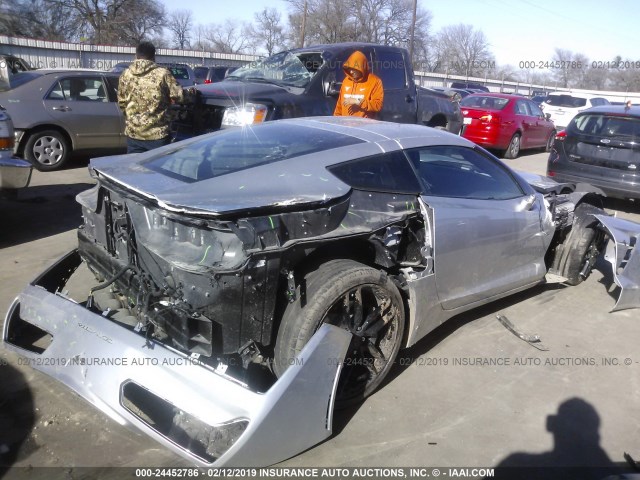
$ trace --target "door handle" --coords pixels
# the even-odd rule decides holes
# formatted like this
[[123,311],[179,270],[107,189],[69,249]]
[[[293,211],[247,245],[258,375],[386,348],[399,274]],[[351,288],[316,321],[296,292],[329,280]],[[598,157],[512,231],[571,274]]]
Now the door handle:
[[413,97],[411,95],[407,94],[405,98],[405,100],[407,103],[411,103],[413,101]]
[[66,106],[59,106],[57,107],[52,107],[52,110],[66,112],[71,110],[71,108]]

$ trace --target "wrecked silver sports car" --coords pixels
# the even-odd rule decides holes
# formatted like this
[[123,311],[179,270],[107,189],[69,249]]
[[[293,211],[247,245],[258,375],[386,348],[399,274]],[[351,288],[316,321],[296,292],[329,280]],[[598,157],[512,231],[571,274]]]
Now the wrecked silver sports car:
[[[180,142],[144,154],[96,159],[89,168],[98,185],[78,196],[85,220],[78,231],[79,246],[29,285],[10,307],[3,334],[8,347],[25,356],[51,360],[33,363],[121,423],[134,425],[198,465],[262,465],[284,460],[329,436],[334,405],[355,402],[369,395],[387,375],[400,348],[411,346],[447,319],[463,311],[549,280],[579,284],[589,273],[610,237],[608,256],[621,291],[616,309],[640,306],[640,255],[636,249],[640,225],[607,216],[598,205],[598,196],[540,177],[522,178],[485,151],[463,138],[430,128],[350,118],[318,118],[275,121],[251,128],[227,130]],[[83,261],[96,277],[83,298],[71,298],[65,287]]]

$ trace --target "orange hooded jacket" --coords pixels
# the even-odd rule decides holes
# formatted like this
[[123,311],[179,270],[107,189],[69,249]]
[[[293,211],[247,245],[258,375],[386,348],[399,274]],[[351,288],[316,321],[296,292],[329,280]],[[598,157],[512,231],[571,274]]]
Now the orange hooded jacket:
[[[378,112],[382,109],[384,96],[383,85],[381,79],[369,71],[369,66],[365,55],[359,51],[355,51],[347,60],[343,66],[346,75],[341,87],[339,96],[334,113],[335,116],[353,116],[369,118],[375,118]],[[349,69],[357,70],[363,75],[358,79],[353,78],[349,73]]]

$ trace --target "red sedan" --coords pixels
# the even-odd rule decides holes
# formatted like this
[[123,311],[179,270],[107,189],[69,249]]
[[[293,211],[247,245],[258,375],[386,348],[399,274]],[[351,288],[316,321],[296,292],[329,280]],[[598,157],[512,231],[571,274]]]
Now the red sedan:
[[481,93],[467,96],[460,103],[463,120],[462,136],[486,148],[500,150],[505,158],[513,159],[517,157],[521,149],[542,148],[550,149],[555,136],[555,128],[553,123],[547,119],[537,104],[526,98],[515,95],[492,93]]

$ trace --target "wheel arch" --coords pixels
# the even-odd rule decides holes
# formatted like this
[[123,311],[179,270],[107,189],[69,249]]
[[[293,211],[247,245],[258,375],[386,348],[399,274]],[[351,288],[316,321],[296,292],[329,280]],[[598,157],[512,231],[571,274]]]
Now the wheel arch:
[[427,126],[435,128],[437,127],[441,127],[446,128],[448,125],[448,121],[447,116],[442,113],[438,113],[434,115],[424,124]]
[[[377,269],[386,274],[393,280],[400,293],[403,303],[405,315],[404,324],[407,327],[410,312],[407,290],[396,280],[391,268],[376,262],[377,253],[375,244],[366,238],[361,237],[348,240],[341,239],[334,242],[326,242],[312,249],[298,249],[301,251],[293,251],[282,261],[283,266],[277,288],[277,298],[274,313],[274,318],[269,345],[270,349],[274,347],[284,312],[289,302],[290,294],[290,286],[287,276],[288,272],[293,272],[293,278],[296,288],[302,284],[306,275],[329,261],[338,260],[350,260],[360,263],[365,266]],[[406,345],[407,329],[405,328],[401,346]]]
[[41,124],[25,129],[19,145],[17,151],[19,155],[24,156],[24,150],[27,143],[30,137],[35,133],[48,130],[54,130],[64,135],[66,139],[71,147],[71,152],[75,151],[75,143],[73,138],[66,129],[59,125],[53,124]]

